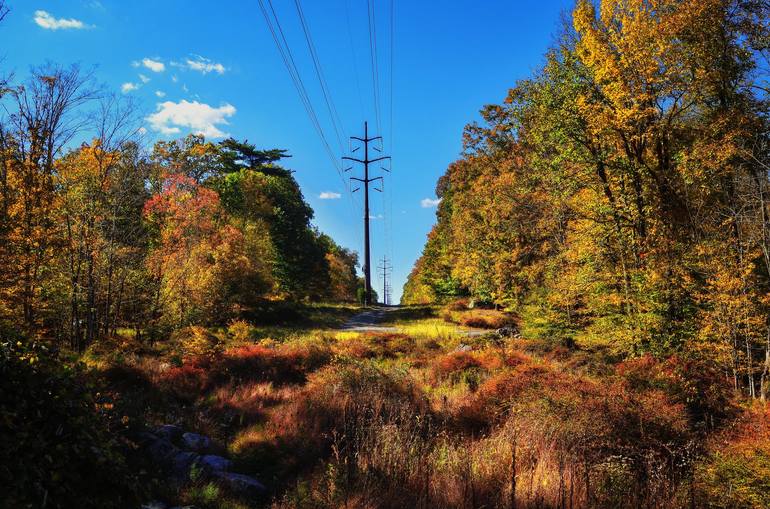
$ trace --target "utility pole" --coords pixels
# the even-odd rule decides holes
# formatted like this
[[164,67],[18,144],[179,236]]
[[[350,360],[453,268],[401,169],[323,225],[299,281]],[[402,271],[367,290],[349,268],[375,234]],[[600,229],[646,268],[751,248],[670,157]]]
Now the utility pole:
[[391,289],[388,283],[388,276],[390,276],[390,272],[392,269],[392,265],[389,265],[387,257],[383,256],[382,262],[377,268],[382,271],[381,273],[383,284],[383,303],[386,305],[390,305],[390,291]]
[[[353,177],[350,178],[363,184],[364,192],[364,273],[365,280],[364,297],[364,305],[367,306],[371,305],[371,279],[370,260],[369,197],[369,184],[377,180],[384,180],[381,176],[373,178],[369,178],[369,164],[391,158],[388,156],[382,156],[369,160],[369,143],[376,140],[382,140],[381,135],[369,139],[368,132],[368,122],[364,122],[364,137],[351,137],[352,140],[360,141],[364,147],[364,160],[346,156],[341,159],[363,164],[364,170],[364,179]],[[352,192],[357,192],[360,188],[356,188]],[[351,152],[359,150],[359,146]],[[348,171],[353,167],[344,169]],[[383,190],[375,188],[378,192]],[[374,149],[380,151],[375,146]]]

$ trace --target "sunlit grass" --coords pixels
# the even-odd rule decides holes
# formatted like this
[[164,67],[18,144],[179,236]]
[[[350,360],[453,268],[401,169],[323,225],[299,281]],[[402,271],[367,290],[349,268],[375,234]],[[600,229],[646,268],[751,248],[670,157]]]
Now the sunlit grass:
[[442,342],[449,341],[463,336],[462,330],[453,324],[449,324],[440,319],[428,319],[396,324],[398,331],[416,339],[428,339]]
[[353,331],[342,331],[338,332],[334,332],[331,336],[334,340],[341,341],[355,340],[360,338],[362,334],[361,332]]
[[256,444],[272,441],[274,438],[274,433],[267,431],[262,424],[256,424],[239,431],[228,446],[228,450],[230,454],[236,457],[250,447],[252,447]]

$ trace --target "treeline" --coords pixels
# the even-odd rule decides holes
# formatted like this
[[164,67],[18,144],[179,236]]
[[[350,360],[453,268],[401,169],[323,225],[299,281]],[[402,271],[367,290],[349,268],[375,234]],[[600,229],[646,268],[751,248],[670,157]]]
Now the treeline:
[[464,132],[464,153],[437,182],[438,220],[404,288],[404,303],[441,302],[464,296],[517,310],[528,334],[584,345],[601,344],[622,355],[695,353],[717,359],[747,396],[764,397],[770,390],[770,209],[768,95],[768,64],[770,56],[769,2],[761,0],[603,0],[599,2],[579,1],[540,70],[511,89],[503,103],[483,108],[484,125],[470,124]]
[[[217,324],[256,310],[263,302],[312,300],[355,301],[358,283],[356,254],[342,247],[310,225],[313,214],[290,170],[277,164],[288,155],[282,150],[258,150],[251,144],[230,139],[215,144],[195,135],[174,141],[160,141],[147,152],[130,136],[136,132],[130,107],[118,100],[106,98],[95,89],[91,77],[77,68],[46,67],[34,69],[26,83],[0,87],[7,112],[0,125],[0,330],[5,337],[18,330],[30,337],[43,336],[67,342],[80,350],[100,336],[114,334],[118,328],[131,328],[151,341],[178,327],[193,324]],[[93,140],[71,149],[73,139],[85,132],[93,133]]]

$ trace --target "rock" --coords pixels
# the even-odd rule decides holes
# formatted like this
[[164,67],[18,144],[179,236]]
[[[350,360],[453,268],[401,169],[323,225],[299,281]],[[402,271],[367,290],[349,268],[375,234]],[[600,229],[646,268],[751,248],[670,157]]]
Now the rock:
[[172,457],[170,466],[172,475],[176,480],[187,481],[190,477],[190,472],[193,466],[198,460],[200,456],[194,452],[179,452]]
[[169,441],[162,438],[157,438],[147,446],[147,452],[151,459],[162,466],[168,468],[172,463],[173,458],[181,451]]
[[226,471],[230,470],[232,466],[232,461],[228,459],[221,456],[215,455],[205,455],[200,458],[200,464],[206,469],[211,472]]
[[211,440],[206,436],[194,433],[189,432],[182,434],[182,444],[184,448],[193,451],[199,452],[203,452],[210,448],[211,444]]
[[227,472],[216,472],[214,477],[235,494],[248,497],[258,497],[266,494],[267,490],[264,485],[252,477],[242,474]]
[[143,504],[142,503],[141,509],[166,509],[168,508],[167,504],[164,503],[160,501],[150,501],[150,502]]
[[518,339],[521,337],[518,329],[514,326],[505,326],[507,327],[502,327],[496,330],[497,335],[503,338],[509,338]]
[[156,427],[154,431],[156,435],[169,441],[173,443],[176,443],[180,441],[184,432],[179,426],[168,424],[167,424]]
[[140,447],[146,448],[147,447],[159,438],[154,434],[146,431],[141,431],[136,434],[135,438]]
[[472,350],[472,347],[469,345],[463,344],[461,343],[455,350],[455,351],[460,352],[467,352]]

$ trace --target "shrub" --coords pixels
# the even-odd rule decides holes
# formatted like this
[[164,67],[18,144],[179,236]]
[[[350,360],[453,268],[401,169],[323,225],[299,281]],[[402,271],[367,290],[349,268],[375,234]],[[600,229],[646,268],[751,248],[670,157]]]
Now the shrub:
[[227,330],[228,335],[235,343],[244,343],[249,341],[252,339],[253,329],[249,323],[243,320],[234,320],[229,323]]
[[173,333],[171,339],[179,344],[185,357],[214,357],[222,351],[223,345],[221,340],[207,329],[201,326],[188,326]]
[[211,380],[210,374],[207,367],[192,360],[185,362],[182,366],[170,368],[160,376],[160,383],[162,387],[176,396],[187,401],[193,401],[202,395],[204,390],[209,387]]
[[458,299],[453,301],[446,305],[446,309],[450,311],[465,311],[469,309],[469,303],[468,299],[464,298],[465,299]]
[[3,487],[0,504],[4,507],[99,508],[121,508],[139,505],[138,481],[126,465],[118,435],[107,429],[106,422],[95,412],[96,404],[78,369],[65,368],[54,355],[35,345],[27,348],[2,342],[0,346],[0,458],[0,483]]
[[696,467],[696,483],[700,497],[706,506],[718,508],[763,508],[770,507],[770,409],[764,405],[747,410],[734,427],[721,433],[709,442],[709,453]]
[[695,358],[685,358],[673,356],[661,361],[650,355],[640,357],[620,363],[615,371],[626,380],[630,388],[638,392],[653,389],[658,389],[666,393],[670,398],[687,406],[693,420],[713,427],[734,412],[730,399],[732,389],[718,366],[708,360]]
[[503,312],[491,310],[474,310],[460,313],[458,323],[464,326],[469,327],[487,329],[496,329],[514,324],[515,320],[513,316]]
[[432,373],[434,381],[450,379],[454,383],[458,382],[460,373],[471,370],[481,371],[485,373],[488,373],[501,368],[504,364],[504,359],[497,351],[486,350],[472,352],[462,351],[452,352],[439,357],[434,362],[432,368]]
[[330,348],[319,343],[306,342],[281,344],[273,349],[262,345],[250,345],[229,349],[225,351],[220,362],[217,367],[218,375],[241,380],[255,380],[270,381],[276,384],[295,383],[304,383],[307,374],[319,368],[329,362],[331,358],[331,352]]

